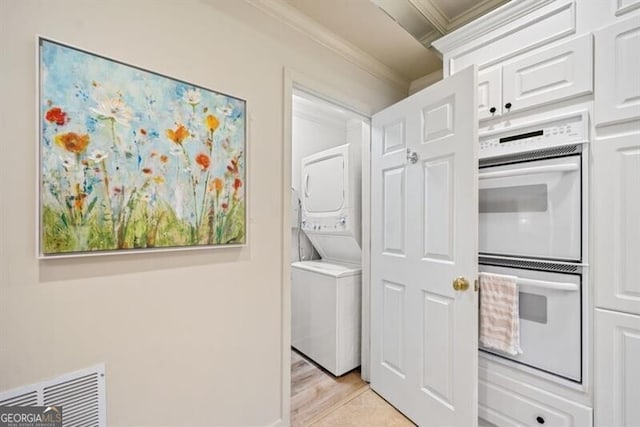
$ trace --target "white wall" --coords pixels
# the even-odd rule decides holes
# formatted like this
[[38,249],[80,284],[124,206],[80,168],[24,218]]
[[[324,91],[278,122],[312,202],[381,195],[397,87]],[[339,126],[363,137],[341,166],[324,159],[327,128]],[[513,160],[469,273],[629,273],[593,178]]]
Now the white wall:
[[[282,190],[290,178],[283,175],[283,67],[289,67],[324,81],[377,110],[404,96],[404,91],[384,83],[242,1],[225,0],[57,0],[0,0],[0,159],[0,313],[0,392],[103,361],[107,367],[108,426],[267,425],[281,418],[282,332],[282,297],[283,197],[290,198]],[[248,163],[249,217],[249,246],[238,249],[127,255],[39,261],[35,257],[35,153],[37,141],[35,111],[35,37],[36,33],[180,79],[242,97],[248,101],[250,150]]]

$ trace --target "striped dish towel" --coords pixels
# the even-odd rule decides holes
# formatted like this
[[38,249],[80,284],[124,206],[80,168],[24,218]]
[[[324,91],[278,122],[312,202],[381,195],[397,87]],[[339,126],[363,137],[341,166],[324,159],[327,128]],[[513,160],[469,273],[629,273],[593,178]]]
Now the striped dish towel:
[[520,345],[519,304],[517,283],[517,278],[513,276],[484,273],[480,273],[480,343],[485,347],[495,349],[511,355],[522,353]]

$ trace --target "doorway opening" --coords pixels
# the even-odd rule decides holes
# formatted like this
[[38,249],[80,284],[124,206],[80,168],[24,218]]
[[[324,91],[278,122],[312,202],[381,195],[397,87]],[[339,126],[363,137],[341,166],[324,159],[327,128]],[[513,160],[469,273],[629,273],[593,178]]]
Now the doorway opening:
[[369,149],[369,119],[364,115],[308,90],[294,86],[291,96],[291,138],[290,243],[291,359],[291,425],[307,424],[336,406],[369,389],[360,372],[361,359],[362,295],[362,152]]

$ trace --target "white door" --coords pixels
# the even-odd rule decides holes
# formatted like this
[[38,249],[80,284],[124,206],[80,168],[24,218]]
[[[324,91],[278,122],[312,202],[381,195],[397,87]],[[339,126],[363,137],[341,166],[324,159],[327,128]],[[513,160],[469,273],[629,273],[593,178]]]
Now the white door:
[[[475,67],[466,69],[374,115],[372,124],[371,214],[371,384],[373,389],[420,426],[474,426],[477,422],[477,296],[473,284],[477,274],[478,200],[477,121],[477,72]],[[453,290],[453,281],[462,276],[470,285],[466,291]]]
[[596,93],[594,105],[596,127],[605,124],[620,123],[640,118],[640,104],[638,100],[640,96],[640,58],[638,54],[640,50],[640,16],[634,16],[595,32],[595,87]]

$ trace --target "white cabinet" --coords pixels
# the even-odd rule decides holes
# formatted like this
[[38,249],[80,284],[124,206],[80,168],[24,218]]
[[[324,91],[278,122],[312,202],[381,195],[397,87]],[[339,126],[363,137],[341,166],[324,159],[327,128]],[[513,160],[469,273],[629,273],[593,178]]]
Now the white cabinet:
[[488,118],[501,116],[502,112],[502,67],[498,66],[480,71],[478,74],[478,119],[481,120]]
[[597,125],[618,123],[640,118],[640,15],[632,17],[595,32],[596,42],[595,67],[595,121]]
[[588,407],[547,391],[538,388],[530,383],[519,381],[499,371],[480,366],[479,371],[478,398],[478,416],[482,419],[500,427],[546,426],[569,427],[588,427],[592,425],[593,410]]
[[595,302],[598,307],[640,314],[640,134],[630,134],[595,141],[591,146],[592,162],[592,193],[593,269],[595,288]]
[[586,35],[547,49],[526,55],[497,67],[487,69],[479,72],[479,119],[493,118],[509,112],[515,112],[591,93],[593,89],[593,75],[592,70],[593,44],[591,35]]
[[640,316],[613,312],[606,310],[596,309],[595,377],[595,425],[605,427],[640,427]]

